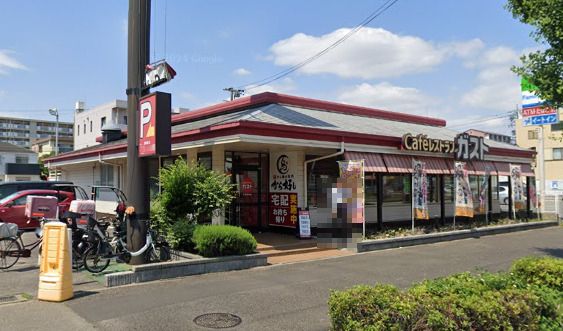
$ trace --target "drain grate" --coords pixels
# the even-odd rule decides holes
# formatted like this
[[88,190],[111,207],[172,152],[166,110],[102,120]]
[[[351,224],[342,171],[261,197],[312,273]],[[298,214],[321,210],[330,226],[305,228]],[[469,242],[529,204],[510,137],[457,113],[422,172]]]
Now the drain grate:
[[4,296],[0,297],[0,304],[4,303],[8,303],[17,301],[19,300],[16,296],[12,295],[8,295],[10,296]]
[[27,301],[32,297],[24,292],[23,294],[19,294],[3,296],[0,296],[0,305]]
[[240,324],[243,320],[238,316],[233,314],[227,313],[208,313],[196,317],[193,321],[196,325],[208,328],[218,329],[231,328],[236,326]]

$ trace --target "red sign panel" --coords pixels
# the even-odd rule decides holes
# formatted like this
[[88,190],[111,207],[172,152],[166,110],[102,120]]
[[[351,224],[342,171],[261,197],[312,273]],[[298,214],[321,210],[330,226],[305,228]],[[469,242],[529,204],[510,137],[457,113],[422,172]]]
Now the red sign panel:
[[249,177],[245,177],[242,181],[241,186],[241,190],[243,195],[245,196],[249,196],[253,194],[254,188],[254,184],[253,180]]
[[139,156],[169,155],[171,151],[171,98],[169,93],[156,92],[148,95],[140,100],[139,105],[139,142],[138,146]]
[[522,110],[522,115],[523,117],[527,117],[543,115],[554,114],[556,113],[556,109],[547,107],[539,106],[540,107],[524,108]]
[[298,208],[297,193],[270,193],[269,198],[270,214],[269,225],[274,226],[281,226],[295,228],[297,224],[298,216]]

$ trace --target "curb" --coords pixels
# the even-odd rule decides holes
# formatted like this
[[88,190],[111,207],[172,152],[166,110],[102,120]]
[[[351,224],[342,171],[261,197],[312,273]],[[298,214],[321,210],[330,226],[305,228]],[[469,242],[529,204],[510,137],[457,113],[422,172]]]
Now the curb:
[[246,269],[267,265],[267,256],[260,254],[250,254],[252,255],[232,256],[209,258],[204,258],[192,260],[166,262],[135,266],[131,271],[119,272],[105,275],[105,287],[112,287],[157,280],[174,278],[192,275]]
[[536,229],[554,226],[558,226],[558,221],[540,221],[536,222],[524,223],[516,224],[502,225],[484,228],[480,228],[437,233],[396,238],[369,240],[361,242],[357,244],[357,252],[364,252],[395,248],[418,245],[442,242],[462,239],[477,238],[483,236],[499,234]]

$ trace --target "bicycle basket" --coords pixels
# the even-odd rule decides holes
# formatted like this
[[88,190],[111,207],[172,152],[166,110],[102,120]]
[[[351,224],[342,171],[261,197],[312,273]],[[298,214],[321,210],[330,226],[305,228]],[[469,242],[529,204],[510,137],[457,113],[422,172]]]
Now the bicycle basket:
[[12,237],[16,237],[17,236],[18,228],[17,224],[11,223],[1,223],[0,221],[0,238]]

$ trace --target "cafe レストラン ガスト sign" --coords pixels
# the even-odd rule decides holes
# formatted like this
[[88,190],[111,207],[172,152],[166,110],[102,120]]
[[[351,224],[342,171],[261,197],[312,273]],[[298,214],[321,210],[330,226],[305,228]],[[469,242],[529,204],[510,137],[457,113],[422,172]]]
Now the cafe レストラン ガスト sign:
[[402,145],[403,149],[414,151],[434,152],[439,153],[453,153],[455,150],[455,145],[454,141],[445,140],[428,138],[427,135],[420,134],[415,136],[409,133],[402,136]]

